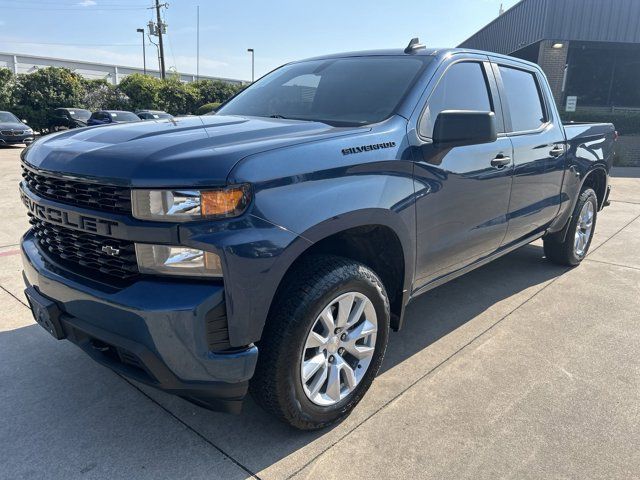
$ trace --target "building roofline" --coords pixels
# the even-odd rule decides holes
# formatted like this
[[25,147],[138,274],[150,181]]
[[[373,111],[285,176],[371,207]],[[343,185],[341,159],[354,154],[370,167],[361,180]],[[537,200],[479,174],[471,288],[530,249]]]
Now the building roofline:
[[[143,70],[140,67],[89,61],[85,60],[79,60],[64,58],[42,56],[30,54],[6,52],[4,51],[0,51],[0,55],[3,55],[19,57],[25,57],[42,60],[48,60],[81,64],[92,66],[106,67],[139,70]],[[190,76],[208,79],[212,79],[235,82],[246,83],[250,83],[246,80],[225,77],[221,77],[210,75],[196,75],[195,73],[177,72],[180,75]],[[159,69],[147,68],[146,71],[160,74]]]
[[499,15],[467,38],[463,41],[458,44],[463,45],[481,32],[487,29],[504,16],[527,1],[529,0],[521,0],[503,12],[502,15]]

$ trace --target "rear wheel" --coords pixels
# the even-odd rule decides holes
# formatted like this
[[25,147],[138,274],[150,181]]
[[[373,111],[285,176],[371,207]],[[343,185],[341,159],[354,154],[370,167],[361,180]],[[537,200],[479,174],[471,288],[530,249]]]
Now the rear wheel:
[[545,256],[551,261],[563,265],[572,266],[576,266],[584,259],[587,254],[594,234],[597,217],[597,196],[593,189],[587,188],[581,193],[577,203],[567,231],[564,240],[552,235],[544,239],[544,248]]
[[378,276],[366,266],[348,259],[332,256],[314,256],[302,261],[288,277],[277,298],[259,345],[260,352],[255,376],[250,386],[254,397],[265,409],[296,428],[307,430],[322,428],[345,417],[356,406],[370,386],[381,364],[387,344],[389,325],[389,302],[383,285]]

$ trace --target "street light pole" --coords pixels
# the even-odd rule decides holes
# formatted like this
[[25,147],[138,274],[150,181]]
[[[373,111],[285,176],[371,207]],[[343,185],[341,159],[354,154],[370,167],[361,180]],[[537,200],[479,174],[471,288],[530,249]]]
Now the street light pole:
[[250,48],[246,50],[251,54],[252,69],[251,80],[252,84],[254,82],[255,64],[255,53],[253,48]]
[[145,30],[142,28],[138,28],[136,31],[142,35],[142,40],[143,60],[143,70],[145,76],[146,74],[146,60],[145,39]]
[[200,20],[199,22],[200,17],[199,12],[200,14],[199,6],[198,4],[197,9],[197,44],[196,65],[196,79],[199,80],[199,63],[200,43]]

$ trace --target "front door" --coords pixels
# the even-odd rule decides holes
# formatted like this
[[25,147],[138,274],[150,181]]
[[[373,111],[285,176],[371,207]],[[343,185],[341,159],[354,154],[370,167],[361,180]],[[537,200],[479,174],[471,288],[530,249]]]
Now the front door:
[[[509,159],[513,156],[511,140],[504,135],[501,109],[494,77],[490,66],[485,57],[475,56],[444,65],[439,73],[440,77],[428,99],[418,125],[419,137],[426,142],[416,150],[418,158],[415,165],[415,177],[417,224],[416,288],[465,266],[495,251],[501,244],[507,229],[507,215],[511,186],[513,166]],[[496,114],[499,136],[496,142],[443,149],[435,148],[430,140],[437,115],[444,110],[492,111]]]

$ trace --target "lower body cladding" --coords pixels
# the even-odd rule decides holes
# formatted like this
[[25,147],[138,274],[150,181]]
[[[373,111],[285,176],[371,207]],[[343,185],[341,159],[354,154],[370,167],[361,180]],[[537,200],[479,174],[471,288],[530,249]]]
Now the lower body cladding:
[[[37,321],[56,338],[69,340],[77,345],[98,362],[129,378],[179,396],[210,409],[234,413],[239,412],[255,369],[258,351],[254,345],[238,348],[229,348],[225,311],[224,287],[220,284],[149,277],[140,279],[121,289],[112,289],[100,284],[93,284],[51,264],[42,255],[32,234],[28,233],[23,239],[22,248],[26,293]],[[212,351],[212,345],[221,347],[221,351]]]

